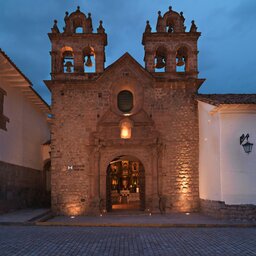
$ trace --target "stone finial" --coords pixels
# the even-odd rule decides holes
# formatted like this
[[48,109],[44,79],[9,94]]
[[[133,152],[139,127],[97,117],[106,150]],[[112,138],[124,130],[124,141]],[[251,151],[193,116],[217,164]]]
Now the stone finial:
[[102,24],[103,24],[103,22],[101,19],[100,21],[99,24],[100,22],[98,29],[97,27],[97,32],[100,33],[105,33],[105,30]]
[[169,6],[169,12],[173,11],[172,10],[172,6]]
[[67,20],[69,16],[69,12],[66,11],[65,13],[64,22],[66,23]]
[[51,28],[52,32],[53,33],[59,33],[59,30],[57,24],[57,20],[54,20],[54,24],[52,30]]
[[93,28],[92,23],[91,13],[88,13],[88,18],[86,20],[86,29],[87,33],[92,33],[93,32]]
[[151,33],[152,29],[148,20],[146,22],[145,33]]
[[69,12],[67,11],[66,10],[64,19],[65,25],[63,28],[63,31],[66,32],[66,27],[69,16]]
[[161,14],[161,11],[158,11],[158,18],[156,27],[156,31],[159,32],[165,32],[165,26],[163,18]]
[[196,32],[197,32],[197,27],[194,20],[192,20],[191,25],[190,32],[193,32],[191,33]]
[[183,21],[183,24],[185,22],[185,18],[182,11],[181,13],[180,11],[180,15]]
[[77,12],[80,12],[80,6],[77,6]]

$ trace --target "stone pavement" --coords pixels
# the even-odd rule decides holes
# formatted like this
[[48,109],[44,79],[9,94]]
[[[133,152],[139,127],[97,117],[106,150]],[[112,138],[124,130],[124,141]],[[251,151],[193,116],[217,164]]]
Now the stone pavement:
[[78,255],[99,256],[171,256],[207,255],[209,256],[256,255],[256,228],[170,228],[106,227],[66,227],[18,226],[0,226],[0,256],[25,256],[29,255],[40,256],[74,256]]
[[208,255],[212,256],[219,255],[229,256],[236,255],[256,255],[256,223],[251,222],[219,220],[196,213],[186,214],[167,214],[165,215],[144,213],[136,214],[114,213],[101,216],[80,216],[75,218],[59,216],[43,221],[43,216],[50,211],[46,209],[27,209],[14,212],[8,214],[0,215],[0,256],[24,256],[28,255],[43,256],[73,256],[77,255],[100,256],[165,256],[179,255],[183,256],[190,255]]

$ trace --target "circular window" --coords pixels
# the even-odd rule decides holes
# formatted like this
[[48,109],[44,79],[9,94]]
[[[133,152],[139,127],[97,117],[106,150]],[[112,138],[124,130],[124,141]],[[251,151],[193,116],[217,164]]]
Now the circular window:
[[119,93],[117,98],[118,108],[119,110],[125,113],[127,113],[131,111],[133,107],[133,94],[129,91],[125,90],[120,92]]

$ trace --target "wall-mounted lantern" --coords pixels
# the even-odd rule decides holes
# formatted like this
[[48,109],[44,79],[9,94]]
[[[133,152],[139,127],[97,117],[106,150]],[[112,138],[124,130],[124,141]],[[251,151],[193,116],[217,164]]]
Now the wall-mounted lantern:
[[[244,133],[241,137],[240,135],[240,145],[242,145],[245,152],[248,154],[252,151],[253,143],[251,143],[248,141],[249,135],[250,134],[244,135]],[[244,144],[244,142],[246,138],[246,142]]]

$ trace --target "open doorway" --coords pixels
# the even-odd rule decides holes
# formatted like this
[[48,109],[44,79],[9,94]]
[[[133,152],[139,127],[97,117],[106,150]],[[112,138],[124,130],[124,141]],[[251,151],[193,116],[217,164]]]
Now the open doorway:
[[44,207],[51,207],[51,162],[50,160],[45,163],[43,171],[43,192],[41,196],[42,196],[42,203]]
[[140,160],[133,156],[123,155],[125,156],[120,156],[112,160],[109,164],[107,169],[106,184],[107,194],[106,207],[108,212],[118,210],[138,210],[145,211],[145,172],[144,167]]

